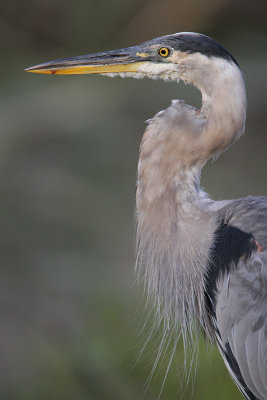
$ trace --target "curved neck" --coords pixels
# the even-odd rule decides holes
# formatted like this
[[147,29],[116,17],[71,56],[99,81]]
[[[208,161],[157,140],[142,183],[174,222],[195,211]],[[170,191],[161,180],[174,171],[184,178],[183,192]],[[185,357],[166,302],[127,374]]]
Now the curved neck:
[[[160,216],[158,207],[162,207],[161,215],[166,204],[170,213],[170,204],[180,206],[181,211],[187,209],[203,197],[199,184],[201,169],[210,157],[216,157],[232,143],[239,138],[244,131],[246,115],[246,93],[242,74],[237,64],[221,59],[210,59],[208,76],[204,69],[191,67],[180,77],[185,81],[194,85],[202,92],[202,107],[197,110],[183,102],[176,100],[172,101],[172,105],[151,119],[142,139],[138,169],[138,180],[140,184],[137,199],[137,208],[143,207],[145,203],[150,211],[155,210],[155,217]],[[143,204],[139,206],[139,201]]]
[[[186,326],[192,315],[197,316],[204,325],[204,299],[205,275],[210,251],[213,241],[213,234],[216,229],[216,222],[208,205],[210,201],[200,189],[199,184],[201,168],[210,157],[218,155],[243,133],[244,129],[246,109],[246,97],[243,79],[239,67],[224,61],[216,64],[209,75],[205,74],[200,76],[200,80],[193,79],[189,80],[202,91],[203,103],[201,109],[197,110],[181,101],[176,100],[165,110],[159,113],[150,121],[143,137],[140,152],[136,198],[137,210],[137,261],[145,278],[149,293],[157,303],[159,310],[163,308],[166,323],[173,319],[176,325],[179,318]],[[182,314],[184,309],[188,311],[187,315]]]
[[203,148],[204,157],[207,159],[212,156],[216,157],[225,150],[244,133],[246,117],[246,108],[247,104],[245,86],[242,74],[239,68],[236,64],[225,60],[216,59],[213,62],[213,68],[209,68],[208,78],[193,82],[193,84],[201,90],[202,96],[202,106],[200,110],[200,115],[205,119],[205,124],[199,145]]

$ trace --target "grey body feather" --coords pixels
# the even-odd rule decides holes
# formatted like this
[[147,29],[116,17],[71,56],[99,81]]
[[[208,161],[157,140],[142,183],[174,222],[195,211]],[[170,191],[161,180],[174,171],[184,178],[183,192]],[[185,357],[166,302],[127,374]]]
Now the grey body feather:
[[[250,197],[245,199],[240,199],[232,202],[219,211],[220,217],[227,224],[238,228],[253,235],[257,242],[261,244],[262,251],[254,251],[248,259],[241,258],[236,266],[232,266],[229,273],[219,278],[217,282],[216,315],[216,322],[220,338],[217,338],[225,361],[234,379],[243,393],[248,399],[252,399],[240,381],[240,374],[246,386],[258,399],[263,400],[267,399],[267,276],[267,198],[256,198]],[[236,376],[233,370],[233,356],[241,373]],[[230,347],[231,353],[227,359],[226,355]]]

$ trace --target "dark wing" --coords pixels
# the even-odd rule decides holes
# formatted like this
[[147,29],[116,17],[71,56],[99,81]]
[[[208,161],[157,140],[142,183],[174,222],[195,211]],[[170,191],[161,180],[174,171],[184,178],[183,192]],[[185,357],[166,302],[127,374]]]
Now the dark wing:
[[207,304],[209,308],[211,321],[216,330],[216,339],[222,355],[230,373],[243,394],[246,398],[251,400],[255,399],[266,400],[267,396],[267,198],[248,198],[232,202],[219,211],[220,227],[217,232],[217,237],[213,251],[208,277],[207,298]]

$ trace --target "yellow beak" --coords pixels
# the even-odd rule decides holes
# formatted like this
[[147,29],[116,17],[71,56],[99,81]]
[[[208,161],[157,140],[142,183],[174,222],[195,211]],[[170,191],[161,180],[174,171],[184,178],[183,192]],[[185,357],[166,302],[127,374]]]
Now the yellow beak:
[[146,61],[150,61],[149,54],[145,53],[139,52],[140,48],[138,46],[130,48],[110,51],[99,53],[56,60],[37,65],[26,69],[27,72],[46,74],[83,74],[106,73],[137,72],[140,66]]

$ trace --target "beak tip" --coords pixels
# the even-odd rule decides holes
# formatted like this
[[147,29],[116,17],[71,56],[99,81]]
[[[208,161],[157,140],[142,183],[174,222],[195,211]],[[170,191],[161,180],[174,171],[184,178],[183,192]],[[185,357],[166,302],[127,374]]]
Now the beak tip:
[[36,69],[36,67],[35,67],[31,66],[33,67],[28,67],[23,70],[26,72],[34,72]]
[[56,74],[57,72],[57,70],[55,69],[42,68],[41,65],[38,65],[30,67],[24,69],[25,72],[35,73],[46,74]]

